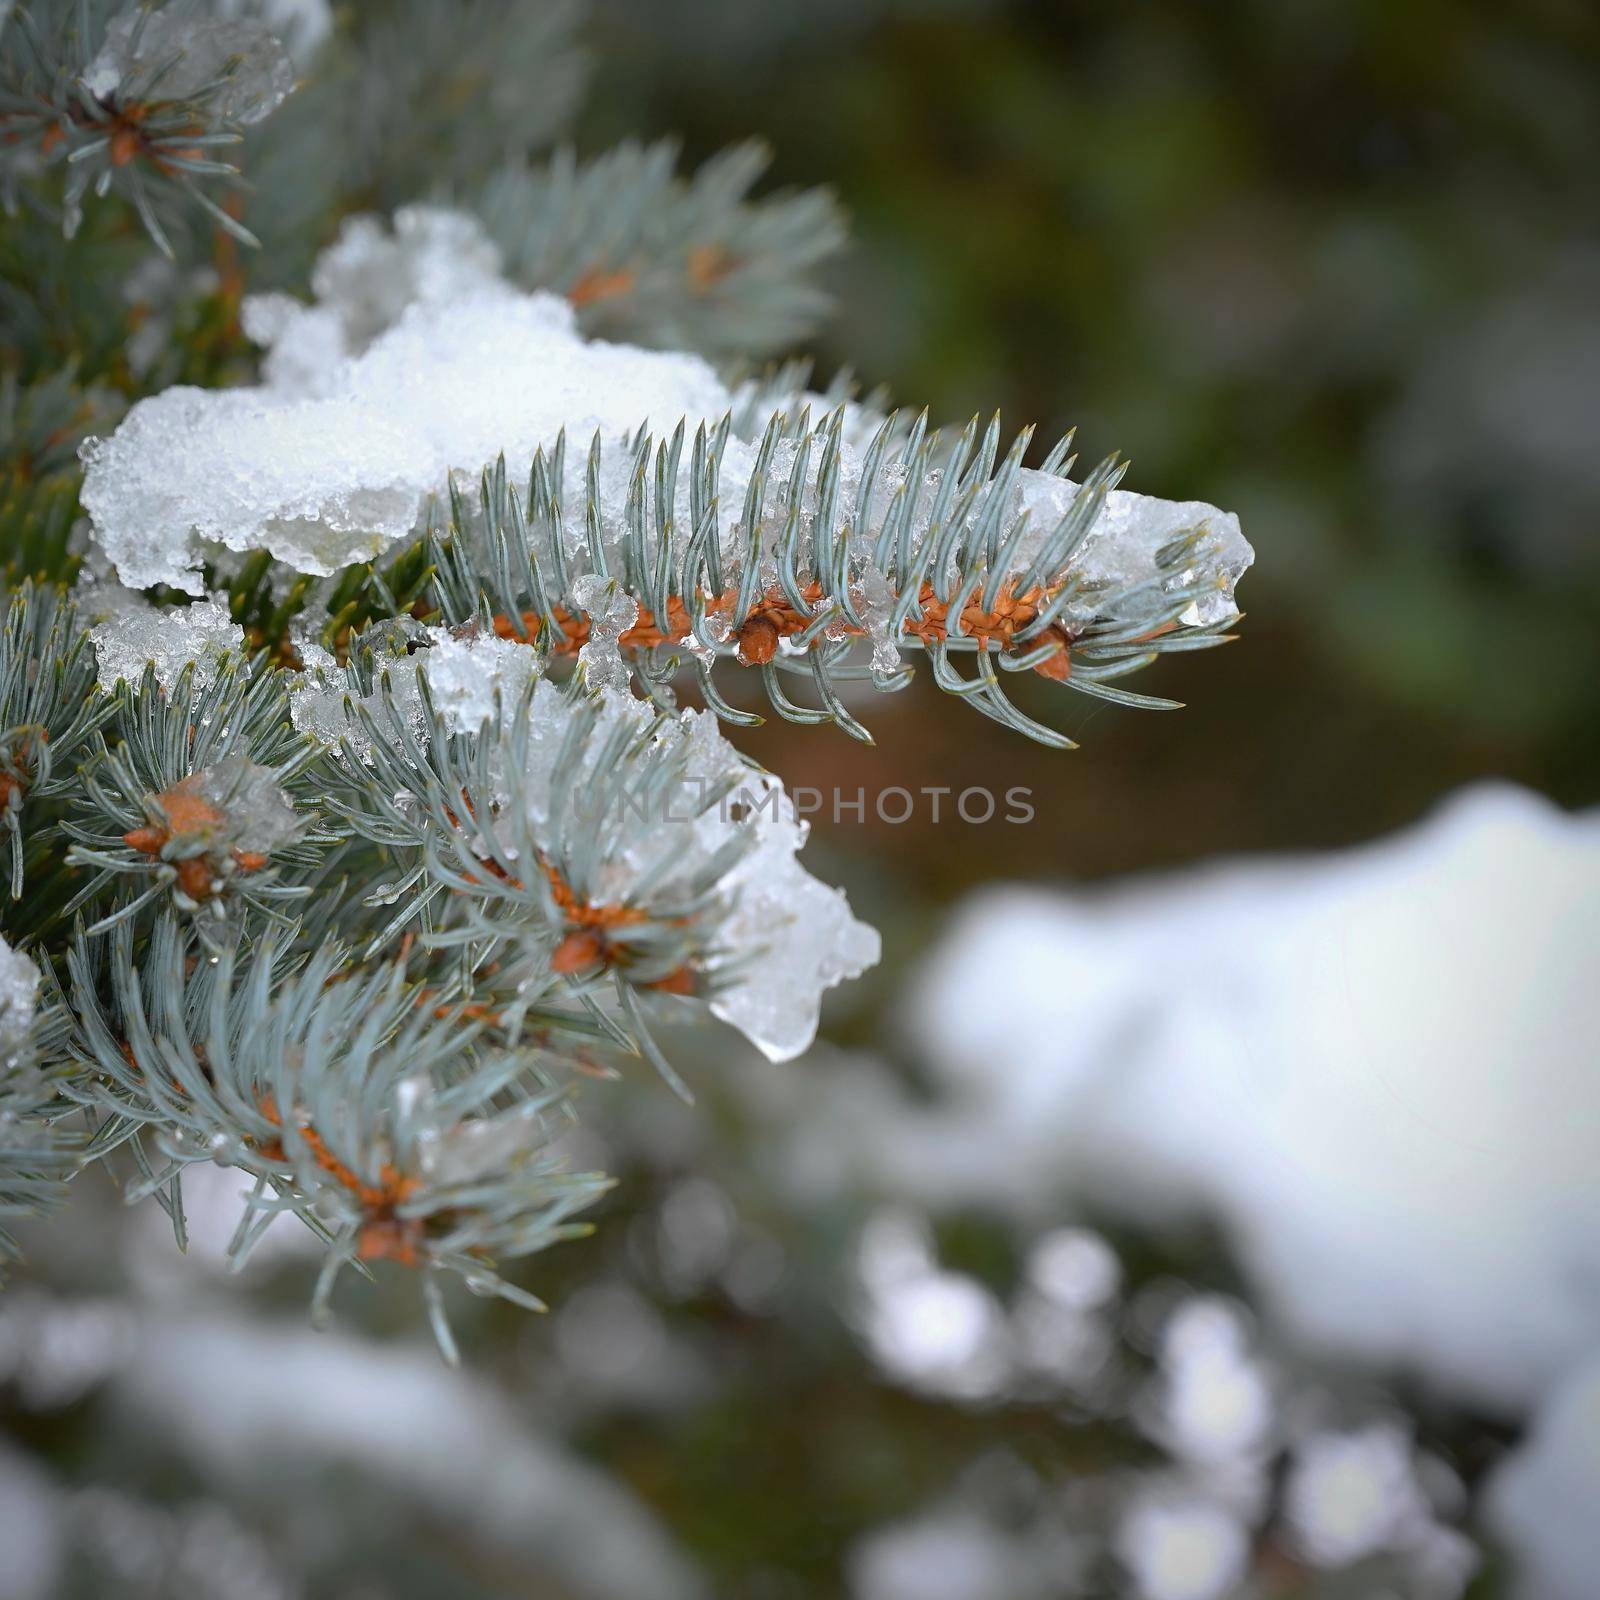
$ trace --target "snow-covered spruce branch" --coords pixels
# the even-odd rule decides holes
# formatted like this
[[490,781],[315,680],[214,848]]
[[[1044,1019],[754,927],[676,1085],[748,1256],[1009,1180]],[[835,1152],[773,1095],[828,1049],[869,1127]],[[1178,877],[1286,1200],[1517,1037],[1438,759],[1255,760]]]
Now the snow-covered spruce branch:
[[[436,214],[396,240],[410,261],[406,302],[378,332],[373,302],[335,288],[309,308],[280,296],[247,306],[247,323],[269,347],[265,384],[253,390],[173,390],[138,405],[112,438],[88,447],[84,502],[125,581],[203,589],[202,564],[226,574],[229,553],[263,549],[301,572],[330,579],[349,563],[430,538],[442,615],[575,655],[593,635],[615,640],[640,683],[656,696],[683,657],[694,656],[706,703],[738,722],[707,670],[719,655],[758,669],[774,707],[795,721],[832,720],[861,735],[834,686],[851,677],[891,690],[907,683],[906,653],[925,653],[940,686],[1005,724],[1053,744],[1069,742],[1016,710],[1003,691],[1005,675],[1030,671],[1121,704],[1172,704],[1131,695],[1114,682],[1163,653],[1214,646],[1236,614],[1232,586],[1253,556],[1233,517],[1203,503],[1170,503],[1121,491],[1112,461],[1074,484],[1067,440],[1027,469],[1028,431],[1001,458],[999,421],[949,436],[901,413],[884,419],[844,401],[814,420],[805,395],[765,412],[696,357],[584,340],[568,302],[506,285],[464,215]],[[448,538],[436,532],[443,484],[450,484]],[[790,697],[784,679],[803,679],[811,704]],[[604,593],[608,612],[595,616],[586,597]]]
[[[863,680],[886,692],[910,683],[909,651],[927,655],[937,686],[1021,733],[1065,749],[1072,741],[1022,714],[1005,696],[1003,675],[1030,671],[1081,692],[1134,707],[1172,708],[1178,703],[1128,692],[1111,683],[1166,653],[1223,644],[1234,612],[1220,602],[1219,546],[1207,521],[1185,528],[1170,507],[1115,493],[1119,465],[1103,462],[1081,487],[1038,472],[1018,488],[1025,432],[991,476],[997,423],[979,444],[971,423],[935,469],[920,417],[879,478],[897,418],[882,422],[860,466],[846,460],[842,408],[813,428],[806,417],[774,416],[757,447],[737,521],[719,536],[715,509],[744,476],[720,470],[729,434],[698,427],[689,464],[690,537],[678,539],[671,511],[685,452],[683,430],[658,443],[646,429],[622,445],[630,483],[617,536],[607,541],[599,513],[604,456],[598,436],[590,443],[581,545],[570,538],[554,483],[562,474],[565,440],[558,436],[549,465],[537,454],[524,503],[498,463],[471,509],[456,495],[448,538],[433,541],[442,614],[576,658],[600,641],[621,652],[642,689],[661,698],[685,657],[693,658],[707,705],[735,724],[761,720],[729,704],[708,670],[719,659],[758,670],[772,708],[791,722],[833,721],[856,738],[871,738],[837,692],[839,683]],[[1106,551],[1107,565],[1095,562],[1095,533],[1115,517],[1146,547]],[[1034,533],[1036,511],[1051,519]]]
[[650,1009],[695,1003],[738,1028],[773,1059],[789,1059],[812,1043],[822,991],[875,963],[878,936],[853,918],[843,895],[814,880],[794,859],[806,833],[779,781],[739,756],[706,712],[666,716],[618,688],[596,695],[578,678],[561,685],[535,675],[537,657],[519,643],[432,628],[417,656],[384,671],[375,686],[369,668],[321,666],[295,697],[296,721],[341,739],[343,780],[328,807],[353,834],[398,853],[406,872],[373,896],[385,913],[381,941],[417,924],[427,945],[460,947],[474,971],[492,961],[511,970],[561,973],[617,1041],[648,1056],[676,1088],[683,1085],[649,1037]]
[[[92,1114],[91,1156],[133,1168],[130,1198],[156,1193],[182,1230],[181,1170],[195,1160],[226,1158],[263,1177],[283,1164],[259,1120],[312,1107],[305,1146],[334,1183],[257,1193],[237,1236],[245,1249],[273,1209],[293,1209],[334,1244],[323,1295],[343,1259],[461,1267],[481,1289],[498,1261],[570,1235],[563,1217],[600,1191],[595,1180],[559,1181],[527,1152],[547,1135],[543,1110],[504,1117],[508,1105],[548,1095],[553,1075],[642,1055],[683,1088],[649,1035],[652,1012],[705,1006],[782,1058],[811,1041],[821,990],[876,960],[878,938],[793,860],[804,832],[776,781],[739,758],[704,713],[664,719],[642,700],[535,677],[538,653],[494,637],[388,624],[352,644],[344,668],[315,657],[298,679],[230,650],[242,629],[218,622],[211,602],[162,610],[122,595],[118,612],[89,631],[103,684],[65,818],[34,837],[66,838],[78,881],[51,926],[79,918],[68,949],[72,1072],[7,1077],[18,1137],[4,1148],[5,1194],[33,1194],[62,1177],[57,1136],[63,1090]],[[464,1218],[459,1183],[443,1196],[397,1158],[389,1091],[402,1073],[410,1089],[469,1103],[476,1211]],[[465,1023],[492,1040],[497,1075],[480,1101],[456,1089]],[[223,1038],[264,1051],[246,1071],[255,1112],[222,1093]],[[377,1121],[353,1143],[329,1142],[354,1113],[319,1109],[339,1092]],[[350,1039],[385,1040],[385,1064],[351,1080]],[[413,1031],[395,1031],[410,1007],[435,1019],[438,1066]],[[325,1077],[269,1080],[267,1062],[316,1060]],[[437,1288],[428,1287],[430,1310],[449,1349]],[[281,1000],[314,951],[322,965]],[[109,601],[90,584],[84,600],[93,615]]]

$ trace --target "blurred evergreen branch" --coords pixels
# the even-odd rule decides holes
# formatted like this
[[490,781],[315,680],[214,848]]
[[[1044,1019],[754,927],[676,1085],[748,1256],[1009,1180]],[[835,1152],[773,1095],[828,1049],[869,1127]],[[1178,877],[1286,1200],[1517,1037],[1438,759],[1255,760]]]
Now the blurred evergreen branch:
[[5,128],[0,169],[0,201],[9,215],[24,203],[57,211],[69,238],[82,222],[85,197],[116,193],[134,208],[154,244],[171,257],[173,219],[198,211],[244,244],[257,242],[231,211],[211,197],[203,183],[238,180],[239,170],[220,154],[242,140],[242,128],[267,116],[293,88],[293,67],[279,42],[257,20],[214,15],[195,5],[120,7],[111,0],[29,0],[0,12],[0,127]]
[[655,346],[694,349],[716,359],[761,356],[791,346],[811,333],[831,303],[809,278],[816,267],[842,249],[846,230],[836,203],[825,190],[779,193],[754,202],[749,196],[769,163],[769,153],[756,141],[731,147],[686,178],[677,176],[677,147],[665,140],[648,146],[628,143],[586,162],[564,149],[543,166],[509,165],[494,171],[471,201],[504,254],[508,276],[527,287],[552,289],[572,300],[586,329],[596,336]]

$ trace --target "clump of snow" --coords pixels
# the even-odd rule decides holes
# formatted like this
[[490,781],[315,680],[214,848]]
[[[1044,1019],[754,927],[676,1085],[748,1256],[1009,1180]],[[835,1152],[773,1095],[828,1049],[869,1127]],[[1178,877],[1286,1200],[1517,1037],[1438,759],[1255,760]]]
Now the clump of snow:
[[[416,303],[366,350],[322,374],[317,393],[308,397],[291,386],[205,390],[177,387],[137,404],[110,439],[85,441],[83,503],[123,582],[139,587],[167,583],[199,593],[199,559],[207,544],[241,552],[263,548],[299,571],[320,575],[370,557],[413,531],[453,470],[472,478],[501,452],[524,464],[564,428],[581,440],[596,432],[615,442],[647,419],[713,421],[726,409],[727,391],[700,358],[582,340],[570,305],[555,296],[490,287],[440,305]],[[279,339],[298,331],[300,320],[277,309]]]
[[80,610],[85,616],[102,616],[89,633],[96,656],[98,685],[107,692],[123,681],[138,685],[148,665],[153,665],[159,686],[170,693],[185,667],[194,664],[193,686],[200,689],[215,681],[223,654],[243,651],[244,629],[232,621],[226,603],[207,599],[184,606],[158,607],[115,584],[93,584],[80,590]]
[[589,638],[579,651],[578,666],[587,687],[595,691],[628,692],[630,674],[621,657],[618,639],[637,622],[639,609],[637,602],[621,588],[616,581],[590,574],[580,578],[574,584],[574,599],[588,616],[590,628]]
[[1300,1549],[1316,1566],[1343,1567],[1404,1542],[1429,1513],[1426,1497],[1416,1475],[1411,1440],[1393,1424],[1379,1423],[1351,1432],[1321,1432],[1299,1442],[1285,1488],[1285,1514]]
[[241,309],[241,328],[248,339],[267,350],[261,367],[267,386],[278,393],[310,397],[329,393],[349,352],[345,326],[336,308],[308,306],[289,294],[274,292],[245,297]]
[[935,1258],[928,1229],[922,1220],[894,1210],[875,1215],[863,1233],[859,1253],[863,1329],[874,1358],[894,1380],[926,1393],[977,1400],[996,1393],[1011,1374],[1005,1313],[991,1290],[970,1275],[942,1267]]
[[271,769],[239,757],[229,757],[194,774],[183,783],[224,818],[221,830],[223,842],[234,849],[266,855],[301,836],[305,825]]
[[525,643],[478,632],[459,637],[450,630],[437,626],[429,630],[430,647],[420,656],[423,672],[434,705],[447,732],[475,732],[495,715],[497,694],[504,713],[510,715],[540,665],[536,651]]
[[369,558],[414,528],[424,492],[440,479],[407,430],[343,397],[299,404],[285,401],[272,391],[241,388],[211,391],[178,386],[137,404],[111,438],[85,441],[80,453],[86,468],[83,499],[99,540],[125,584],[141,588],[164,582],[198,595],[204,540],[234,551],[264,549],[296,569],[326,576],[349,562]]
[[284,395],[311,397],[331,395],[339,388],[342,364],[368,347],[412,306],[440,307],[499,284],[501,257],[477,220],[466,212],[417,204],[396,211],[392,228],[379,216],[361,215],[346,219],[335,242],[319,255],[312,274],[313,303],[309,306],[287,294],[273,293],[247,297],[241,310],[245,334],[268,351],[262,367],[267,387]]
[[743,769],[735,804],[744,807],[747,821],[729,824],[717,810],[702,825],[712,833],[698,842],[709,853],[732,826],[756,826],[759,841],[721,881],[728,909],[720,935],[740,956],[737,978],[712,998],[713,1013],[748,1036],[771,1060],[788,1060],[808,1048],[816,1034],[820,993],[875,966],[882,952],[878,932],[852,917],[846,896],[808,874],[796,859],[809,831],[777,777],[749,767],[722,735],[713,714],[685,710],[677,724],[699,748],[698,771],[710,785],[731,769]]
[[211,115],[246,126],[264,120],[288,95],[296,84],[293,65],[280,42],[258,21],[197,18],[184,6],[163,9],[128,8],[109,22],[100,49],[81,76],[84,89],[101,101],[153,99],[157,102],[180,101],[202,96]]
[[[1177,573],[1174,593],[1192,588],[1195,600],[1180,620],[1188,627],[1223,623],[1237,614],[1233,587],[1253,560],[1254,552],[1243,537],[1237,516],[1200,501],[1173,502],[1118,489],[1107,492],[1102,510],[1073,560],[1073,569],[1086,597],[1077,610],[1093,614],[1093,597],[1126,589],[1155,577],[1157,552],[1182,533],[1204,529],[1192,563]],[[1022,545],[1027,560],[1067,513],[1080,490],[1070,479],[1024,468],[1018,475],[1015,508],[1030,517],[1030,532]]]
[[1159,1381],[1153,1431],[1174,1455],[1199,1464],[1214,1464],[1258,1456],[1268,1447],[1275,1418],[1269,1374],[1251,1352],[1243,1317],[1234,1306],[1216,1297],[1197,1296],[1176,1311],[1162,1331]]
[[[936,1172],[941,1188],[1026,1209],[1067,1188],[1152,1220],[1194,1206],[1220,1215],[1267,1300],[1291,1332],[1316,1348],[1421,1371],[1435,1384],[1486,1405],[1519,1409],[1600,1339],[1600,1087],[1591,1060],[1600,1014],[1591,954],[1600,883],[1600,815],[1570,816],[1530,793],[1495,785],[1466,792],[1424,823],[1390,840],[1325,858],[1234,863],[1096,895],[995,889],[958,914],[907,1006],[918,1046],[944,1092],[934,1110],[887,1106],[836,1131],[869,1163],[907,1187]],[[1027,1019],[1017,1049],[996,1049],[996,1019]]]
[[35,1017],[41,975],[39,968],[29,957],[15,950],[0,935],[0,1066],[14,1055],[24,1042]]
[[1486,1502],[1489,1522],[1514,1557],[1517,1600],[1591,1600],[1600,1566],[1600,1432],[1600,1361],[1591,1358],[1548,1396],[1539,1409],[1530,1434],[1491,1479]]
[[373,738],[360,712],[364,711],[382,729],[404,724],[418,740],[423,737],[423,719],[417,665],[407,654],[398,634],[385,639],[382,630],[373,630],[361,641],[361,648],[373,650],[377,663],[372,688],[365,690],[354,668],[340,667],[330,651],[306,638],[295,644],[303,667],[288,691],[292,725],[326,747],[350,750],[359,761],[371,762]]
[[391,230],[379,216],[363,215],[346,219],[335,242],[319,256],[311,276],[315,303],[337,315],[349,351],[358,352],[394,324],[410,305],[441,306],[499,282],[502,256],[475,216],[461,211],[429,205],[410,205],[396,211]]
[[1122,1266],[1113,1248],[1099,1235],[1087,1229],[1071,1226],[1052,1230],[1035,1240],[1028,1253],[1027,1274],[1032,1286],[1054,1304],[1076,1310],[1093,1310],[1113,1298],[1121,1287]]

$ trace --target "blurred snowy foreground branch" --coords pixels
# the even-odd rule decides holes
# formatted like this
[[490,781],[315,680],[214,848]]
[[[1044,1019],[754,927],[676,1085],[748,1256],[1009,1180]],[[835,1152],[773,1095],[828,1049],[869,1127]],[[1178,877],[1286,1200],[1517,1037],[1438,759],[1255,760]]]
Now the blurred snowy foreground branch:
[[[907,1006],[918,1040],[951,1108],[925,1122],[918,1139],[961,1127],[971,1152],[962,1182],[1015,1205],[1068,1188],[1149,1217],[1200,1206],[1222,1217],[1274,1308],[1298,1335],[1333,1352],[1416,1369],[1434,1384],[1486,1406],[1517,1412],[1600,1339],[1600,1085],[1592,1069],[1600,1018],[1594,935],[1600,884],[1600,817],[1570,817],[1528,793],[1490,786],[1463,793],[1418,827],[1373,846],[1319,859],[1234,863],[1096,895],[1007,888],[978,895],[956,919]],[[994,1054],[993,1017],[1026,1016],[1041,1045],[1020,1058]],[[954,1149],[924,1170],[950,1174]],[[911,1171],[912,1150],[885,1156]]]
[[[1600,891],[1600,815],[1570,816],[1528,792],[1495,785],[1466,790],[1408,832],[1327,857],[1229,863],[1095,893],[1012,888],[981,892],[959,912],[907,999],[908,1029],[937,1090],[932,1104],[910,1102],[887,1077],[846,1073],[797,1159],[813,1174],[847,1164],[883,1189],[937,1210],[976,1203],[1038,1221],[1074,1198],[1152,1224],[1196,1213],[1220,1219],[1281,1333],[1313,1354],[1411,1374],[1440,1396],[1519,1419],[1538,1409],[1532,1435],[1490,1483],[1485,1515],[1513,1551],[1533,1600],[1586,1600],[1600,1562],[1593,1507],[1600,1502],[1600,1423],[1593,1356],[1600,1344],[1600,1081],[1594,1070],[1600,1011],[1595,958]],[[1020,1054],[995,1051],[995,1018],[1026,1018],[1034,1047]]]
[[[118,1545],[122,1577],[145,1580],[135,1592],[287,1600],[301,1592],[290,1573],[315,1556],[326,1558],[356,1535],[317,1525],[305,1479],[324,1480],[348,1505],[354,1488],[429,1518],[444,1519],[481,1550],[555,1592],[596,1600],[627,1600],[645,1593],[663,1600],[695,1600],[705,1592],[700,1576],[651,1515],[621,1484],[521,1423],[504,1390],[442,1366],[427,1350],[310,1331],[301,1323],[220,1315],[193,1297],[165,1315],[148,1304],[101,1302],[101,1316],[77,1330],[93,1382],[108,1377],[121,1421],[192,1464],[215,1498],[198,1502],[188,1523],[150,1502],[104,1490],[73,1494],[0,1445],[0,1594],[20,1600],[46,1600],[84,1541]],[[267,1550],[227,1508],[230,1500],[287,1522],[291,1550]],[[58,1367],[75,1340],[70,1314],[40,1296],[36,1332],[54,1343]],[[220,1547],[219,1528],[232,1536],[233,1547]]]

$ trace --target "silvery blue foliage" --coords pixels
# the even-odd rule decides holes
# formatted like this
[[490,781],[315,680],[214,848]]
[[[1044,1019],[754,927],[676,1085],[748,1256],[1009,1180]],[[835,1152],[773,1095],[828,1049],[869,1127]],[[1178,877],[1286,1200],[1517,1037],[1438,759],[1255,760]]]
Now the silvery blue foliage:
[[60,368],[49,295],[25,324],[0,406],[9,619],[0,646],[0,800],[12,867],[1,971],[0,1206],[37,1210],[83,1159],[103,1160],[186,1237],[184,1178],[222,1166],[248,1181],[228,1257],[243,1262],[277,1216],[292,1215],[326,1252],[313,1306],[323,1316],[343,1268],[414,1271],[440,1348],[454,1357],[443,1282],[536,1305],[508,1265],[574,1234],[606,1180],[565,1165],[571,1079],[647,1062],[687,1099],[694,1081],[656,1040],[664,1022],[720,1020],[779,1062],[813,1043],[825,994],[879,960],[879,936],[800,862],[808,828],[780,781],[742,756],[722,732],[761,720],[734,682],[747,673],[781,717],[868,739],[855,689],[900,690],[923,660],[941,689],[1020,733],[1061,748],[1071,741],[1019,709],[1003,687],[1030,674],[1116,704],[1170,707],[1116,681],[1160,656],[1223,643],[1251,552],[1229,512],[1125,492],[1115,459],[1075,479],[1068,439],[1028,466],[1029,429],[1005,446],[998,421],[946,429],[788,369],[740,383],[712,362],[767,352],[805,336],[827,303],[811,273],[843,237],[826,193],[751,196],[766,155],[747,144],[680,177],[673,147],[628,145],[593,161],[539,153],[562,128],[584,76],[573,9],[476,0],[347,7],[292,27],[286,9],[184,0],[141,6],[30,0],[0,13],[4,198],[27,221],[150,239],[169,256],[93,322],[109,387]]

